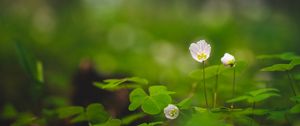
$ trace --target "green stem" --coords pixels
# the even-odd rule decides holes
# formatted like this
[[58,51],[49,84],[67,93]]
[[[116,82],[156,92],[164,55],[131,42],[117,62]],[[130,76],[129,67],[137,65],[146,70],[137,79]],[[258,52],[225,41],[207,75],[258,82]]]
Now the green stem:
[[209,109],[207,97],[207,94],[205,80],[205,63],[204,60],[202,66],[204,67],[202,68],[203,72],[203,81],[204,89],[204,93],[206,105],[207,108]]
[[[235,87],[236,73],[236,69],[234,65],[233,72],[233,78],[232,91],[232,98],[236,97],[235,96]],[[234,103],[232,103],[230,107],[231,107],[232,110],[234,107]]]
[[216,80],[215,88],[214,93],[214,97],[213,102],[214,100],[213,104],[213,108],[215,108],[217,104],[217,97],[218,83],[219,72],[220,64],[217,69]]
[[292,90],[294,95],[297,96],[294,86],[294,83],[288,70],[287,72],[286,70],[288,78],[290,82],[290,86]]

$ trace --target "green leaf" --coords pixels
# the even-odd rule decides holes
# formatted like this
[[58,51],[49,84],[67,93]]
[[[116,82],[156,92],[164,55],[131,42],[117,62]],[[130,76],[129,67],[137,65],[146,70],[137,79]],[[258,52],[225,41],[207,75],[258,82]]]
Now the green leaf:
[[134,77],[130,77],[132,78],[127,78],[127,81],[134,82],[139,84],[143,84],[147,85],[148,84],[148,80],[144,79],[145,78]]
[[33,83],[40,84],[44,82],[43,73],[43,66],[41,61],[37,61],[35,57],[31,54],[30,54],[28,50],[21,45],[20,43],[16,42],[16,50],[19,60],[19,61],[21,64],[21,65]]
[[151,96],[147,98],[144,102],[142,106],[143,111],[149,114],[153,114],[152,115],[160,113],[162,109],[166,107],[166,106],[172,102],[172,98],[167,94],[160,94],[152,96]]
[[254,97],[252,98],[254,99],[247,101],[251,103],[253,102],[257,102],[262,101],[274,96],[281,96],[279,94],[275,93],[264,93],[266,94],[261,94]]
[[252,96],[256,96],[264,93],[273,92],[279,92],[279,90],[274,88],[262,88],[264,89],[253,90],[255,91],[251,91],[247,94],[250,94]]
[[92,126],[121,126],[122,121],[118,119],[110,119],[105,122],[106,123],[100,124],[96,124]]
[[14,106],[11,104],[6,104],[3,108],[1,114],[1,118],[6,119],[13,119],[17,117],[18,113]]
[[267,67],[261,69],[261,71],[287,71],[292,69],[296,66],[300,64],[300,58],[295,58],[288,64],[275,64],[271,66]]
[[33,114],[29,113],[23,113],[21,114],[17,116],[19,117],[15,120],[16,121],[9,126],[28,126],[32,124],[36,119],[37,121],[37,116],[36,118]]
[[274,65],[267,67],[261,69],[261,71],[266,71],[270,72],[275,71],[286,71],[292,69],[293,67],[292,68],[290,64],[274,64]]
[[240,96],[236,98],[231,99],[226,101],[228,103],[233,103],[243,101],[248,99],[250,97],[248,96],[242,95],[244,96]]
[[300,96],[298,95],[299,96],[294,96],[290,98],[290,100],[296,102],[300,102]]
[[[206,79],[216,76],[216,75],[221,73],[222,71],[227,70],[222,66],[224,65],[215,65],[207,67],[205,69],[205,79]],[[192,71],[189,75],[191,78],[199,80],[202,80],[203,76],[203,70],[201,69],[197,69],[199,70]]]
[[144,102],[142,105],[142,109],[144,112],[152,115],[160,113],[161,109],[159,104],[158,106],[158,104],[152,97],[148,97]]
[[287,112],[286,110],[281,110],[279,111],[273,111],[269,112],[269,116],[267,118],[270,120],[276,120],[281,121],[285,120]]
[[254,110],[251,108],[248,108],[244,109],[245,110],[235,112],[236,114],[247,115],[253,115],[251,114],[258,115],[265,115],[269,113],[269,110],[265,109],[254,109]]
[[203,126],[201,125],[206,126],[228,126],[228,125],[221,115],[221,114],[216,113],[212,113],[208,111],[205,112],[199,113],[197,113],[193,114],[191,118],[189,118],[185,125],[186,126]]
[[91,104],[87,107],[86,112],[87,119],[93,124],[97,124],[106,122],[109,118],[109,117],[108,113],[104,110],[104,108],[101,104],[95,103],[93,104]]
[[246,93],[246,95],[240,96],[236,98],[228,100],[227,99],[227,103],[231,103],[236,102],[247,100],[248,103],[250,103],[262,101],[274,96],[281,96],[278,94],[279,90],[274,88],[262,88],[264,89],[260,89],[252,91]]
[[137,88],[130,93],[130,97],[129,99],[131,103],[129,106],[129,110],[131,111],[135,110],[140,106],[141,106],[144,101],[147,97],[148,96],[142,88]]
[[106,84],[98,82],[94,82],[94,86],[95,86],[102,89],[112,89],[112,90],[117,88],[118,84],[119,83],[112,83]]
[[300,64],[300,58],[296,58],[294,59],[289,63],[292,68]]
[[145,116],[145,114],[143,113],[137,113],[130,115],[123,118],[122,119],[122,124],[124,125],[128,125],[134,121],[140,118]]
[[222,107],[218,108],[213,108],[212,107],[211,112],[215,113],[219,113],[224,112],[222,113],[227,112],[234,112],[243,110],[241,109],[233,109],[225,107]]
[[59,108],[57,111],[59,118],[66,118],[77,115],[83,113],[84,113],[84,108],[79,106],[69,106],[71,107],[67,107]]
[[294,114],[299,113],[300,113],[300,104],[297,104],[290,109],[290,113]]
[[198,107],[194,107],[195,111],[200,112],[201,113],[209,111],[207,109],[207,108]]
[[[123,88],[132,88],[141,87],[141,85],[145,85],[148,84],[148,81],[145,79],[137,77],[130,77],[130,78],[114,79],[110,79],[104,80],[104,83],[96,82],[94,82],[94,85],[99,88],[107,90],[117,90]],[[124,85],[121,85],[122,84]]]
[[72,123],[76,123],[86,121],[87,119],[85,113],[79,113],[81,114],[77,115],[73,118],[72,118],[70,122]]
[[277,59],[286,60],[290,60],[300,57],[291,52],[287,52],[285,53],[279,54],[265,55],[261,55],[257,57],[260,59]]
[[193,97],[188,97],[184,99],[177,104],[177,106],[181,109],[188,109],[190,106],[192,101],[191,98]]
[[168,91],[166,87],[164,86],[151,86],[149,89],[150,96],[153,96],[161,94],[173,94],[176,92],[172,92]]
[[139,88],[138,88],[134,90],[130,93],[130,100],[131,104],[129,106],[129,110],[132,111],[136,109],[140,106],[145,113],[151,114],[153,114],[151,115],[160,113],[163,108],[172,102],[172,99],[170,95],[171,94],[175,93],[173,92],[168,91],[166,87],[164,86],[151,86],[150,88],[149,86],[149,91],[150,95],[147,95],[143,89]]
[[23,68],[27,74],[28,76],[29,74],[30,80],[31,78],[34,82],[35,81],[36,75],[36,60],[33,56],[28,53],[29,51],[24,48],[20,43],[16,42],[16,50],[19,60],[19,61],[21,64]]
[[159,121],[158,122],[144,123],[137,125],[140,126],[154,126],[163,124],[163,122]]

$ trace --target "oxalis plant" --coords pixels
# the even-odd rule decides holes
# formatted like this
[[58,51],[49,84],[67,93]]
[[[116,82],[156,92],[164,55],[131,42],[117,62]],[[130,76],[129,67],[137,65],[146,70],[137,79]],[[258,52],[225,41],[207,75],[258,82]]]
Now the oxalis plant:
[[[226,53],[221,58],[220,63],[216,65],[209,65],[207,61],[211,56],[211,46],[205,40],[201,40],[195,43],[191,43],[189,50],[193,59],[200,63],[201,69],[197,69],[191,72],[190,77],[196,82],[191,84],[191,90],[185,99],[176,99],[173,98],[176,91],[170,91],[167,86],[151,84],[147,79],[138,77],[131,77],[119,79],[110,79],[94,83],[95,88],[105,89],[103,90],[113,91],[126,88],[130,90],[128,110],[135,112],[131,115],[117,119],[108,114],[101,103],[93,103],[85,107],[79,106],[68,106],[55,109],[54,115],[61,119],[66,119],[71,123],[88,122],[89,126],[115,126],[128,125],[136,121],[147,117],[147,122],[140,123],[139,126],[153,126],[160,125],[167,126],[171,125],[186,126],[197,126],[201,125],[210,126],[245,126],[270,125],[297,125],[297,120],[299,120],[300,108],[300,97],[298,94],[298,87],[297,80],[300,80],[300,75],[297,71],[296,66],[300,64],[300,57],[291,53],[287,53],[272,55],[262,55],[257,58],[265,61],[274,59],[283,61],[284,63],[271,65],[261,69],[259,73],[270,74],[272,73],[277,74],[282,78],[273,78],[274,81],[283,82],[287,79],[287,84],[284,83],[284,86],[288,85],[291,91],[286,94],[280,92],[280,88],[276,89],[276,85],[269,85],[259,88],[257,87],[253,90],[250,89],[246,92],[242,92],[237,89],[245,88],[239,82],[242,72],[246,67],[245,62],[236,60],[233,55]],[[47,116],[28,116],[24,122],[24,118],[17,117],[15,125],[25,124],[43,124],[47,120]],[[268,106],[268,101],[274,100],[280,106]],[[231,87],[224,91],[218,90],[220,86],[227,87]],[[14,109],[8,107],[6,111],[11,111]],[[264,83],[272,83],[271,79]],[[41,64],[36,67],[41,69]]]

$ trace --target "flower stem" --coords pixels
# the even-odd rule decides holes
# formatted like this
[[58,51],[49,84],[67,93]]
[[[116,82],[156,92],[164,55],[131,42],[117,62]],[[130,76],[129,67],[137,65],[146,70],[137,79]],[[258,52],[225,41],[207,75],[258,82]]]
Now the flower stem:
[[[232,91],[232,98],[236,97],[235,96],[235,85],[236,73],[236,69],[237,68],[233,67],[233,78]],[[234,107],[234,103],[232,103],[230,107],[231,107],[232,110]]]
[[202,68],[203,66],[202,71],[203,69],[203,78],[204,92],[205,100],[207,109],[209,109],[207,97],[207,94],[205,80],[205,63],[203,60]]
[[220,64],[217,69],[216,80],[214,92],[213,106],[214,109],[216,107],[217,103],[217,97],[218,83],[219,72]]
[[294,95],[297,96],[297,94],[294,87],[294,81],[293,81],[289,72],[290,71],[286,71],[287,73],[288,78],[290,82],[290,86],[292,90]]

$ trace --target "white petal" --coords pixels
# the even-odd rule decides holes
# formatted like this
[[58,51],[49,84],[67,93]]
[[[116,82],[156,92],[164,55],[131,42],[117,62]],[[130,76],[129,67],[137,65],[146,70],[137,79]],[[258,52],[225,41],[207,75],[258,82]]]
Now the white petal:
[[192,43],[189,48],[189,51],[190,49],[191,53],[198,54],[200,50],[199,46],[197,44],[193,43]]
[[204,52],[207,56],[207,58],[205,60],[209,58],[211,50],[211,48],[210,44],[206,43],[206,41],[204,40],[200,40],[200,41],[196,43],[200,46],[201,52]]
[[194,59],[199,62],[200,62],[200,61],[197,56],[200,52],[199,53],[200,49],[199,46],[197,44],[193,43],[192,43],[189,48],[191,54],[193,58]]

